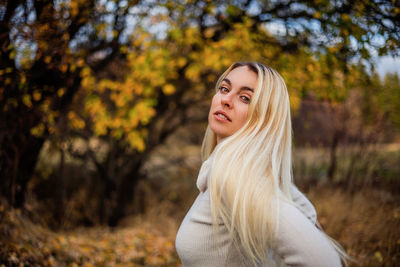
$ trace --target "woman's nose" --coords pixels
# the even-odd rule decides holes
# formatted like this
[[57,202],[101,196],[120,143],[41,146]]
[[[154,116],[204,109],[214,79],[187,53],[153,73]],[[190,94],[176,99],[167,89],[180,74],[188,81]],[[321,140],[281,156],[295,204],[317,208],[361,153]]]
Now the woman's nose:
[[229,92],[228,94],[225,94],[221,96],[221,102],[222,106],[226,106],[230,108],[232,108],[233,104],[232,100],[232,96]]

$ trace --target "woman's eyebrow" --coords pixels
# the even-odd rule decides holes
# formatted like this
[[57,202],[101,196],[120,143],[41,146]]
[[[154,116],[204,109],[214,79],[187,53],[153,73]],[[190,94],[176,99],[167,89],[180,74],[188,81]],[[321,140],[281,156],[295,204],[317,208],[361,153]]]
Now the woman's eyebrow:
[[243,91],[243,90],[246,91],[252,91],[250,92],[254,93],[254,89],[244,86],[245,87],[241,87],[240,90]]
[[224,81],[230,85],[231,86],[232,85],[230,80],[227,78],[225,78],[221,81]]
[[[246,91],[250,91],[254,93],[254,89],[251,88],[246,86],[244,86],[240,88],[241,91],[245,90]],[[233,86],[232,85],[231,81],[227,78],[223,78],[225,79],[221,80],[227,83],[228,83],[229,86]]]

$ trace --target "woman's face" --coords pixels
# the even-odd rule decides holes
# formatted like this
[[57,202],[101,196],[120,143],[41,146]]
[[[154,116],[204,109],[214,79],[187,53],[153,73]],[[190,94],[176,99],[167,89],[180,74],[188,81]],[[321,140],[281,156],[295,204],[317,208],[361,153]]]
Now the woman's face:
[[212,101],[208,118],[209,125],[211,129],[217,136],[217,143],[224,138],[232,135],[244,125],[247,120],[250,102],[257,82],[257,74],[251,70],[246,65],[232,69],[222,82],[217,92],[213,98]]

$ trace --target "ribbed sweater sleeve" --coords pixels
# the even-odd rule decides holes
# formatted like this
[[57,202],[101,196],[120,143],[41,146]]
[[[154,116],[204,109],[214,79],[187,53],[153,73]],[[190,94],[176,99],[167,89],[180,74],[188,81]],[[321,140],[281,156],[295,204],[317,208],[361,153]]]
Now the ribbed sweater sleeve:
[[341,266],[340,257],[329,241],[325,234],[320,231],[301,211],[292,205],[284,202],[280,204],[279,229],[276,238],[276,245],[273,249],[276,254],[280,256],[280,257],[287,266],[329,267],[334,267]]

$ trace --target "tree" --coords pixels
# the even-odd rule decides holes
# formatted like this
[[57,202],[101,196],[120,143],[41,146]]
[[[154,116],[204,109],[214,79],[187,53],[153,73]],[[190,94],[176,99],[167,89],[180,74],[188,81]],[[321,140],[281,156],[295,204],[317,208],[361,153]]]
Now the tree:
[[[6,1],[1,4],[0,19],[1,56],[0,67],[1,139],[0,137],[1,157],[0,164],[1,192],[13,206],[19,207],[23,205],[26,186],[32,174],[40,150],[45,139],[51,134],[55,134],[54,122],[65,112],[79,88],[82,80],[81,73],[85,65],[95,70],[100,70],[112,59],[118,56],[120,45],[119,39],[125,27],[128,9],[136,3],[131,3],[114,8],[112,24],[107,21],[107,17],[112,10],[106,6],[113,1],[107,1],[103,4],[96,1],[78,1]],[[105,25],[112,28],[112,36],[105,34],[104,29]]]
[[[189,109],[207,97],[218,73],[235,60],[252,59],[266,62],[280,70],[287,80],[291,91],[293,106],[306,90],[326,88],[320,92],[327,97],[339,93],[346,82],[350,59],[359,58],[369,59],[371,50],[376,49],[381,54],[397,55],[399,44],[399,12],[396,3],[389,1],[357,2],[305,1],[219,1],[218,5],[210,1],[164,1],[160,2],[111,0],[107,1],[21,1],[7,1],[0,6],[1,70],[0,76],[1,128],[0,142],[1,150],[0,170],[2,193],[13,206],[23,206],[26,186],[31,177],[42,143],[50,136],[64,136],[67,131],[60,123],[67,113],[68,122],[68,136],[78,136],[89,142],[92,136],[98,136],[109,148],[102,159],[89,148],[79,155],[91,159],[95,165],[102,180],[113,189],[104,191],[106,200],[114,197],[115,214],[107,215],[110,224],[115,224],[123,214],[123,208],[131,197],[140,175],[139,170],[149,153],[183,123],[194,118]],[[335,75],[343,72],[344,81],[337,86],[338,90],[329,90],[330,86],[338,83]],[[375,37],[383,42],[374,44]]]

